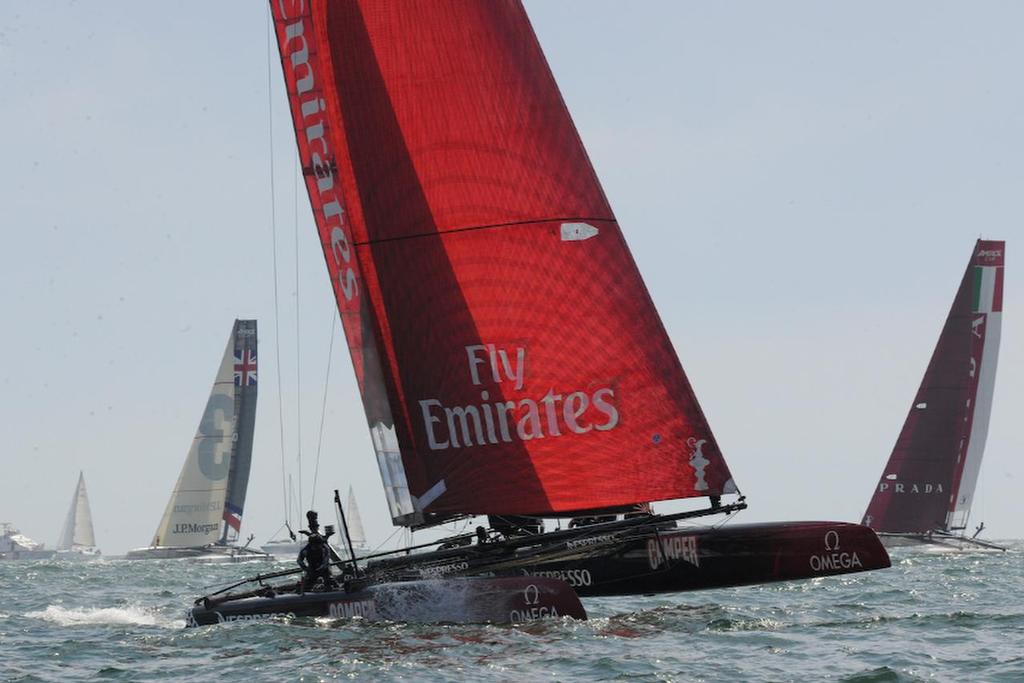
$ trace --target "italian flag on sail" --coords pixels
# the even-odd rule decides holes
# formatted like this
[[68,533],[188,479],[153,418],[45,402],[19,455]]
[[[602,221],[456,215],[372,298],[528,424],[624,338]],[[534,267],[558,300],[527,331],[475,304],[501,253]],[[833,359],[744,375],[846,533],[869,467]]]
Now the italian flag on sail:
[[1001,312],[1002,308],[1003,288],[1003,266],[975,266],[973,274],[973,287],[972,312],[979,313]]

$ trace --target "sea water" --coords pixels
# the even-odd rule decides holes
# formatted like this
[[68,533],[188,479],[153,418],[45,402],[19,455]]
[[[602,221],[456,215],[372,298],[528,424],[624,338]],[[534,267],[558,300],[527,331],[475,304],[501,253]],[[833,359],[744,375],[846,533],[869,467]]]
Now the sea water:
[[272,568],[267,564],[207,565],[182,560],[66,562],[0,562],[0,679],[5,681],[154,680],[208,681],[359,680],[456,681],[919,681],[1024,681],[1024,542],[1013,542],[1008,553],[894,551],[892,569],[807,581],[657,596],[587,599],[590,621],[548,620],[518,626],[373,624],[360,621],[242,622],[185,630],[184,613],[191,600],[216,584]]

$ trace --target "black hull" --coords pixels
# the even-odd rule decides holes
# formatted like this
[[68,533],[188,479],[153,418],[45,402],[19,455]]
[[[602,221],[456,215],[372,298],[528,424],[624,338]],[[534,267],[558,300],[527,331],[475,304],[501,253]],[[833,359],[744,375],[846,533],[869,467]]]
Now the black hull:
[[518,623],[542,618],[569,617],[586,620],[586,613],[575,592],[562,581],[544,578],[483,578],[477,577],[375,584],[351,591],[310,592],[240,598],[202,599],[188,613],[187,626],[199,626],[238,621],[255,621],[282,618],[323,618],[346,619],[358,617],[368,621],[398,621],[410,623]]
[[875,533],[862,525],[839,522],[790,522],[725,526],[720,528],[642,528],[631,531],[626,539],[616,540],[615,534],[581,532],[549,560],[550,550],[527,548],[505,553],[501,547],[473,546],[462,549],[435,552],[371,563],[367,570],[370,578],[413,572],[422,577],[478,574],[539,576],[563,579],[582,597],[666,593],[814,578],[880,569],[890,567],[890,558]]
[[[667,593],[824,577],[887,568],[891,562],[876,533],[866,526],[839,522],[798,522],[679,528],[672,519],[654,517],[447,549],[370,561],[355,577],[350,563],[340,563],[349,592],[301,593],[295,570],[283,571],[244,580],[218,593],[198,600],[189,615],[189,625],[272,618],[284,615],[298,617],[361,617],[420,622],[513,622],[548,616],[573,616],[580,597]],[[557,609],[535,609],[538,586],[542,588],[541,606],[557,604]],[[291,577],[293,583],[271,586],[266,580]],[[255,584],[249,592],[231,593],[232,589]]]

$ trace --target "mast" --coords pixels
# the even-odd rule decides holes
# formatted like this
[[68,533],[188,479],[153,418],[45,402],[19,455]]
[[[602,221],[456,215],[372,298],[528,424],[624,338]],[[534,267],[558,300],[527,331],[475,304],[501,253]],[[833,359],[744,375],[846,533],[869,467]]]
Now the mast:
[[288,0],[271,3],[304,176],[357,377],[393,521],[413,528],[464,515],[564,515],[651,501],[736,493],[732,477],[639,273],[583,147],[522,6],[514,1],[415,2]]
[[934,351],[888,463],[882,473],[862,522],[877,531],[893,533],[922,533],[965,529],[981,463],[990,417],[1001,328],[1005,241],[977,241]]

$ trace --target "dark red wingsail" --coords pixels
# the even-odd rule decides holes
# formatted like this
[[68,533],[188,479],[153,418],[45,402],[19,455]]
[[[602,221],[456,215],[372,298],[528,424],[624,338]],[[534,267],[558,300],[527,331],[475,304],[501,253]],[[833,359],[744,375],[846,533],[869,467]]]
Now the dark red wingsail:
[[938,342],[905,423],[862,521],[877,531],[896,533],[923,533],[935,530],[945,531],[965,528],[981,463],[991,409],[1001,325],[1005,242],[978,240]]
[[494,0],[271,2],[304,172],[395,522],[415,525],[459,514],[556,514],[649,501],[735,492],[732,479],[613,216],[520,2]]

